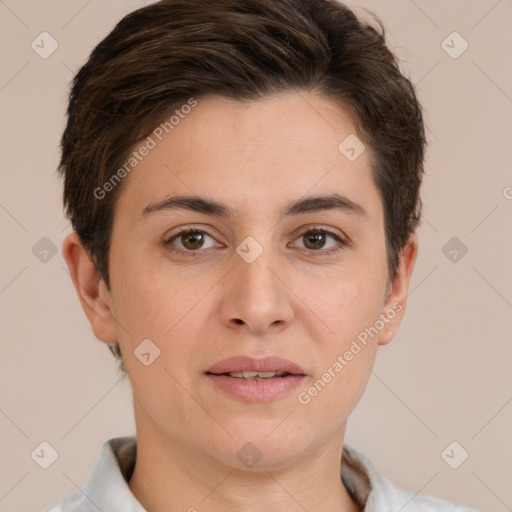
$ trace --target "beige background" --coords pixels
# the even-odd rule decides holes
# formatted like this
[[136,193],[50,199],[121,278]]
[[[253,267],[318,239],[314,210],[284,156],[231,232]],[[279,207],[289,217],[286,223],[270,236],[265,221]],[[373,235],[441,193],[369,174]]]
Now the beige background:
[[[366,453],[381,471],[398,486],[416,492],[431,494],[481,510],[500,512],[512,509],[512,384],[511,380],[512,234],[512,66],[511,0],[393,0],[351,2],[376,12],[387,26],[389,43],[403,62],[402,67],[416,84],[425,110],[430,145],[423,190],[424,220],[419,232],[420,252],[413,278],[406,317],[392,345],[381,348],[366,392],[349,422],[346,442]],[[0,71],[1,157],[0,218],[3,244],[0,285],[2,347],[0,412],[1,446],[0,511],[38,512],[84,485],[103,442],[112,437],[134,433],[130,389],[126,382],[119,383],[115,363],[106,346],[94,338],[77,299],[61,253],[61,242],[71,228],[62,213],[61,188],[55,173],[70,80],[96,44],[124,14],[148,2],[129,0],[54,0],[50,1],[0,0],[2,63]],[[58,459],[45,471],[29,455],[44,440],[58,451]],[[48,31],[60,46],[51,56],[43,60],[30,46],[42,31]],[[469,453],[469,458],[456,470],[449,467],[440,454],[454,440]],[[441,43],[455,30],[470,44],[467,50],[455,60],[446,53]],[[441,250],[455,236],[469,251],[454,263]],[[31,249],[45,236],[59,249],[43,263]],[[462,42],[452,37],[447,42],[455,52]],[[452,458],[461,457],[459,447]]]

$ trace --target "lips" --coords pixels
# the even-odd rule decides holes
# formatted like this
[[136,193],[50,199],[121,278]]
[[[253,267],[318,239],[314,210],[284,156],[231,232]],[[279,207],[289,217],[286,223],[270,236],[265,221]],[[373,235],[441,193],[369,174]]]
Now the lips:
[[225,395],[235,399],[253,403],[273,401],[290,395],[293,390],[306,378],[306,372],[298,365],[288,360],[275,356],[271,356],[259,359],[242,356],[237,356],[218,362],[205,372],[206,377]]
[[[253,372],[260,373],[277,372],[278,374],[295,375],[306,375],[305,371],[298,365],[288,360],[275,356],[271,356],[260,359],[256,359],[244,356],[237,356],[220,361],[204,372],[208,374],[219,375],[239,374],[246,371],[250,377],[254,377]],[[277,375],[281,377],[285,375]]]

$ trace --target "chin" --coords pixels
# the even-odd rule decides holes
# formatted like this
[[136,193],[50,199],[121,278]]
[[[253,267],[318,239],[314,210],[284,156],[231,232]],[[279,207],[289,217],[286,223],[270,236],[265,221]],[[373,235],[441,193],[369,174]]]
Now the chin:
[[[301,440],[297,437],[297,430],[292,430],[279,427],[279,422],[266,420],[259,425],[252,424],[250,428],[245,424],[232,429],[227,429],[233,437],[223,436],[228,444],[223,447],[218,445],[217,454],[211,453],[214,457],[231,467],[253,471],[276,470],[285,467],[298,456],[302,446]],[[302,448],[307,449],[307,445]]]

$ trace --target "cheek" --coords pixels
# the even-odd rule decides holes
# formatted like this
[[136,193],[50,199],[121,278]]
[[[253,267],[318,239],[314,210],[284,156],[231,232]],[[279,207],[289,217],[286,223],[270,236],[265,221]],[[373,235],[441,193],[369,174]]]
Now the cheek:
[[367,382],[377,349],[378,329],[375,328],[381,312],[381,303],[382,287],[371,283],[380,281],[376,275],[373,280],[366,282],[362,280],[345,281],[339,284],[331,283],[329,293],[317,304],[318,315],[329,328],[324,336],[315,336],[318,345],[318,352],[321,356],[319,372],[315,377],[320,380],[317,387],[323,390],[322,385],[330,390],[324,394],[324,399],[334,400],[342,407],[352,408],[362,393]]
[[343,425],[359,401],[368,383],[377,350],[376,339],[362,343],[351,333],[355,333],[359,330],[352,328],[343,333],[338,333],[337,343],[323,348],[322,360],[318,367],[318,373],[312,376],[298,392],[296,398],[300,408],[304,408],[303,420],[307,429],[317,428],[319,424],[330,426],[330,431],[334,432]]
[[327,285],[317,289],[315,293],[316,297],[312,300],[315,305],[315,311],[329,328],[330,346],[335,346],[338,350],[343,349],[347,342],[356,337],[362,331],[375,323],[381,312],[383,295],[385,287],[385,274],[374,272],[354,272],[349,275],[345,275],[336,280],[329,281]]
[[116,317],[118,333],[120,337],[131,345],[136,345],[146,338],[153,339],[158,346],[164,345],[177,332],[193,320],[194,309],[209,288],[208,284],[202,279],[187,279],[185,283],[180,276],[178,270],[165,265],[151,265],[147,258],[132,258],[124,263],[118,263],[112,282],[115,300],[114,305],[114,313]]

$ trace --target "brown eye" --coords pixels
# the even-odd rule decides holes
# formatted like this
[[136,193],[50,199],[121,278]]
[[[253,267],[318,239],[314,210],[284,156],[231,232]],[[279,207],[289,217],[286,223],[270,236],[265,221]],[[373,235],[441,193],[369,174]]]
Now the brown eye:
[[311,232],[308,234],[303,235],[305,242],[306,249],[310,249],[314,250],[318,249],[322,249],[325,244],[326,240],[326,233],[317,231],[319,232]]
[[196,250],[201,248],[204,243],[204,234],[200,232],[189,232],[180,235],[183,246],[187,249],[192,250]]
[[[307,231],[305,231],[299,236],[298,240],[303,240],[303,248],[308,250],[312,253],[318,253],[318,255],[323,255],[335,252],[344,248],[344,246],[348,246],[349,242],[343,239],[335,233],[325,229],[316,228],[312,229],[311,228]],[[329,239],[335,241],[329,245]]]
[[[182,230],[163,243],[166,247],[181,253],[189,255],[194,255],[204,251],[204,250],[215,246],[215,241],[213,237],[204,231],[196,228],[188,228]],[[205,245],[209,237],[212,241],[209,246]]]

